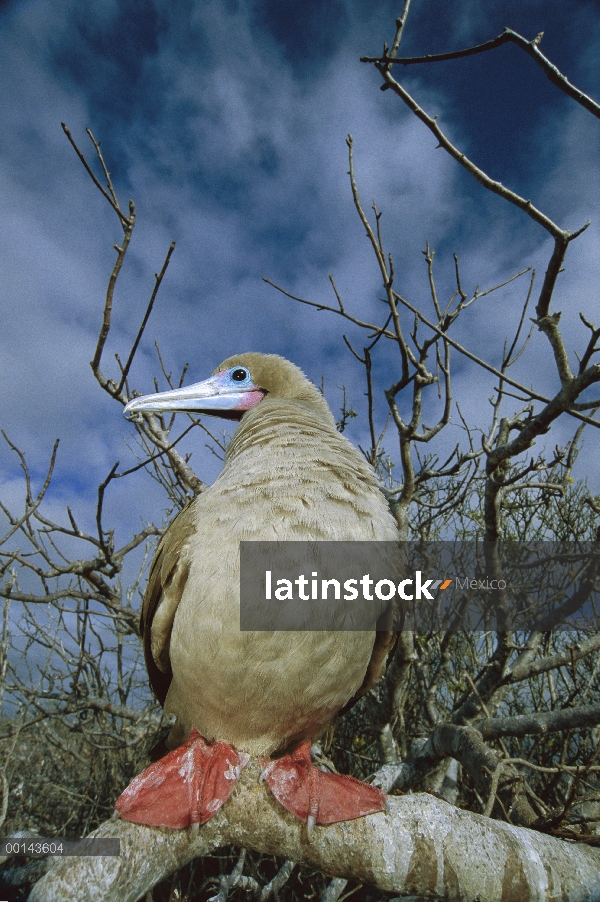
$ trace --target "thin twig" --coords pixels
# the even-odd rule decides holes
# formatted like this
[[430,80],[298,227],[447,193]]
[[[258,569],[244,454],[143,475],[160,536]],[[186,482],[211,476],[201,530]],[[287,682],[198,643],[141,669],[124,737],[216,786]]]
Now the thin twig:
[[[129,219],[123,214],[117,201],[114,192],[108,193],[99,181],[73,138],[69,129],[65,123],[61,123],[63,130],[88,174],[98,189],[106,199],[118,215],[124,230],[129,226]],[[96,146],[95,140],[88,129],[88,133]]]
[[175,248],[175,242],[172,242],[169,248],[162,267],[159,273],[155,275],[155,285],[145,313],[137,335],[123,370],[119,384],[116,390],[116,395],[120,394],[128,374],[140,341],[151,313],[160,286],[169,264],[171,256]]

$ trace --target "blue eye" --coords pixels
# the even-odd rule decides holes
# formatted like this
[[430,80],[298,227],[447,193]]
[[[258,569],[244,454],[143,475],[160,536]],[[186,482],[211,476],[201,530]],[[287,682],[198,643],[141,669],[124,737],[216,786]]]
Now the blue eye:
[[231,373],[231,379],[235,382],[243,382],[248,380],[250,376],[249,372],[243,368],[235,368]]

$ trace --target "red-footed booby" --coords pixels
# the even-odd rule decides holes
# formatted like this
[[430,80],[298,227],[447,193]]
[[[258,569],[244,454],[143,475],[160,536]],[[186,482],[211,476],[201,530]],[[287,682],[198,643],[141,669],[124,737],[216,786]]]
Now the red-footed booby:
[[312,825],[347,820],[385,809],[384,793],[351,777],[323,773],[310,762],[310,746],[341,709],[347,710],[381,675],[395,640],[392,632],[240,632],[240,541],[398,541],[398,529],[372,468],[337,428],[325,399],[299,368],[280,356],[246,353],[226,359],[208,380],[185,388],[136,398],[127,404],[124,415],[176,411],[219,416],[241,421],[227,449],[224,468],[218,479],[175,518],[160,542],[151,569],[141,616],[141,631],[151,686],[166,712],[177,716],[167,744],[173,750],[135,779],[115,805],[121,817],[138,823],[181,828],[207,821],[224,803],[249,755],[276,756],[263,762],[263,775],[276,798],[290,811]]

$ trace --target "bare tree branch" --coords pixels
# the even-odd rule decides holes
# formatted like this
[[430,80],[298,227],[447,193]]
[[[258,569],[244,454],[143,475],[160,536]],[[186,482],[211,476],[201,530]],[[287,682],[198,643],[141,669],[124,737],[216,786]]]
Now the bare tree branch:
[[[600,892],[600,851],[582,845],[572,846],[548,836],[523,829],[518,831],[506,824],[459,810],[426,794],[389,799],[389,812],[324,828],[316,828],[309,843],[303,825],[282,811],[258,782],[260,768],[256,762],[246,768],[225,808],[199,830],[168,831],[116,821],[106,823],[92,835],[121,839],[121,857],[57,861],[32,891],[29,902],[55,902],[76,896],[81,902],[135,902],[162,878],[191,859],[230,843],[269,854],[276,853],[294,861],[317,868],[332,876],[351,878],[374,885],[385,892],[442,900],[452,896],[468,900],[484,899],[491,902],[520,897],[551,901],[558,894],[582,902]],[[487,849],[485,869],[481,867],[478,856],[465,855],[464,849]]]
[[508,27],[504,32],[495,38],[482,44],[466,49],[439,54],[429,54],[421,57],[399,58],[393,52],[380,58],[374,57],[361,57],[360,62],[373,63],[389,66],[396,64],[405,66],[413,64],[428,63],[456,59],[492,50],[508,42],[513,42],[520,47],[539,64],[551,82],[595,116],[600,118],[600,105],[570,82],[546,56],[538,49],[543,37],[543,31],[530,41]]

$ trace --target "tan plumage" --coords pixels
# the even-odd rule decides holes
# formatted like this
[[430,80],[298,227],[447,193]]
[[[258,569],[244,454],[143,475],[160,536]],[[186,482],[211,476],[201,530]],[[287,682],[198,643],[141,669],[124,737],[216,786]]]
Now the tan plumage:
[[318,736],[341,708],[347,708],[380,677],[393,642],[392,632],[239,632],[239,541],[244,540],[398,540],[397,527],[371,468],[338,430],[324,398],[295,365],[277,356],[248,353],[229,358],[215,372],[241,365],[249,370],[254,384],[265,393],[265,398],[245,412],[227,451],[224,469],[216,482],[177,516],[161,540],[151,570],[140,622],[151,685],[166,711],[178,717],[168,743],[172,748],[182,742],[194,726],[207,740],[223,740],[250,754],[269,754],[290,748],[302,740]]

